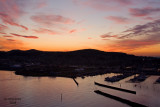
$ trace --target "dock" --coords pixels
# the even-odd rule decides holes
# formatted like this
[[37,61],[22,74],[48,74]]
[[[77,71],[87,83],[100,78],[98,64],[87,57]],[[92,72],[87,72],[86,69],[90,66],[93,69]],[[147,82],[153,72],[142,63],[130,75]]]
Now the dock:
[[134,107],[147,107],[147,106],[134,102],[130,101],[126,99],[121,98],[107,93],[105,93],[99,90],[98,90],[93,91],[96,93],[104,96],[118,101],[131,106]]
[[137,81],[137,83],[145,81],[149,76],[148,76],[141,74],[139,76],[135,76],[134,78],[129,80],[129,82],[136,83]]
[[136,94],[136,91],[129,90],[120,88],[107,85],[102,84],[95,82],[94,81],[95,85],[97,85],[103,87],[104,87],[116,90],[125,92],[133,94]]
[[110,82],[117,82],[128,77],[134,75],[130,73],[131,74],[126,73],[128,74],[124,73],[124,74],[111,77],[107,77],[106,76],[105,81]]

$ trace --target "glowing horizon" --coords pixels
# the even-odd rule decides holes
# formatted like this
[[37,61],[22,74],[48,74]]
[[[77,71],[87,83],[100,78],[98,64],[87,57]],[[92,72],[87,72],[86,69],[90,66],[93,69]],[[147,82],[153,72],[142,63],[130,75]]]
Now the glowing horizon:
[[33,49],[45,51],[71,51],[83,49],[95,49],[104,51],[109,52],[120,52],[142,56],[160,56],[160,7],[159,9],[160,1],[158,0],[94,0],[34,0],[36,1],[28,0],[0,0],[0,51],[7,51],[16,49],[25,50]]

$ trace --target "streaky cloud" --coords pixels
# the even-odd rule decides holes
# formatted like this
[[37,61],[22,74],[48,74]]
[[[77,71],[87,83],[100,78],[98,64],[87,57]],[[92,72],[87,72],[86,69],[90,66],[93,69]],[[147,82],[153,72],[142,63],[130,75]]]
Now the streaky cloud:
[[118,36],[119,35],[115,35],[103,34],[105,35],[100,35],[101,38],[117,38]]
[[55,31],[48,29],[42,28],[38,28],[40,29],[34,29],[32,30],[36,33],[43,34],[56,35],[61,34],[59,33],[56,31]]
[[77,31],[76,29],[73,29],[69,31],[69,33],[73,33]]
[[41,14],[37,15],[31,16],[31,19],[35,22],[41,25],[50,26],[52,26],[58,24],[73,24],[75,21],[72,19],[59,15],[50,14],[46,15],[44,14]]
[[13,33],[9,33],[12,34],[14,36],[26,38],[37,39],[40,37],[34,36],[29,36],[21,35]]
[[[0,24],[0,31],[5,31],[3,30],[8,29],[8,27],[2,24]],[[2,33],[1,32],[1,34],[2,34]]]
[[119,7],[123,8],[121,7],[124,6],[128,6],[133,4],[133,0],[80,0],[82,1],[78,0],[72,0],[74,4],[75,2],[76,6],[78,4],[93,8],[97,10],[104,11],[117,10],[121,9]]
[[124,17],[116,16],[107,16],[109,17],[105,17],[105,18],[114,22],[117,24],[128,24],[129,23],[129,19]]
[[159,28],[160,30],[160,18],[159,20],[155,20],[151,22],[147,23],[143,25],[137,25],[132,28],[128,29],[125,31],[123,32],[128,34],[123,34],[120,38],[124,39],[122,38],[128,38],[132,37],[145,35],[148,36],[152,36],[156,34],[159,34],[160,32]]
[[[155,20],[151,22],[141,25],[137,25],[132,28],[126,30],[120,34],[118,35],[121,35],[116,37],[117,40],[114,40],[114,42],[111,42],[113,43],[105,47],[106,49],[107,47],[108,51],[128,51],[128,50],[130,51],[149,46],[160,44],[160,18],[159,20]],[[111,37],[113,36],[107,34],[105,35],[101,35],[102,38],[106,38]]]
[[129,11],[131,15],[137,17],[141,17],[148,16],[154,13],[160,12],[160,8],[148,7],[144,7],[146,8],[130,8]]
[[26,30],[27,30],[29,29],[25,26],[19,24],[15,22],[12,18],[13,17],[3,13],[0,13],[0,19],[4,22],[2,23],[8,24],[14,26],[20,27]]
[[10,38],[11,37],[12,38],[14,36],[7,35],[2,36],[5,37]]

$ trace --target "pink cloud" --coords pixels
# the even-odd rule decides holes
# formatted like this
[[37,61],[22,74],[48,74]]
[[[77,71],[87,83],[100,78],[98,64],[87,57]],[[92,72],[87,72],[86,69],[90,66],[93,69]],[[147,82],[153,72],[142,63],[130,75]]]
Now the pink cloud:
[[0,34],[5,34],[7,33],[0,32]]
[[120,4],[125,5],[130,5],[134,3],[132,1],[134,0],[114,0],[116,1]]
[[85,20],[79,20],[81,21],[77,22],[77,24],[81,24],[85,22]]
[[143,19],[148,20],[154,20],[154,18],[152,17],[146,17]]
[[22,37],[22,35],[11,33],[11,34],[15,36]]
[[47,5],[46,1],[40,1],[37,5],[36,7],[38,8],[42,8],[47,6]]
[[38,37],[36,36],[28,36],[22,35],[11,33],[9,34],[11,34],[18,37],[30,38],[34,39],[38,39]]
[[83,28],[78,31],[87,31],[85,30],[87,29]]
[[46,6],[48,4],[44,3],[41,3],[41,5],[40,3],[38,7],[41,8]]
[[128,24],[129,23],[129,19],[127,18],[115,16],[110,16],[106,17],[106,19],[113,21],[118,24]]
[[20,6],[19,1],[20,0],[0,0],[0,12],[9,15],[7,16],[11,16],[9,17],[13,19],[11,20],[16,20],[18,18],[23,14],[24,14],[24,12],[22,8],[21,9],[22,1]]
[[118,10],[120,6],[122,9],[122,5],[123,7],[126,6],[134,4],[133,3],[133,1],[131,0],[83,0],[85,1],[81,0],[83,1],[77,0],[73,0],[73,3],[87,6],[98,10],[106,11],[107,9],[107,11],[110,10]]
[[69,31],[70,34],[76,32],[81,32],[87,30],[84,28],[80,28],[82,29],[73,29]]
[[69,31],[69,33],[73,33],[77,31],[76,29],[73,29]]
[[57,32],[52,30],[41,28],[37,29],[39,30],[32,30],[37,33],[43,34],[56,35],[60,33]]
[[102,35],[99,37],[104,38],[118,38],[118,35],[114,35],[104,34],[106,35]]
[[3,22],[3,23],[15,26],[20,27],[26,30],[28,30],[28,28],[22,25],[20,25],[17,23],[15,23],[13,19],[11,19],[13,18],[7,15],[8,14],[0,13],[0,18]]
[[105,39],[107,38],[103,39],[101,40],[111,40],[109,39]]
[[36,15],[31,17],[32,20],[37,23],[43,25],[47,26],[51,26],[57,24],[73,24],[75,21],[69,18],[64,17],[60,15],[56,15],[50,14],[52,15]]
[[18,24],[18,20],[25,12],[23,10],[24,7],[22,7],[24,2],[25,1],[21,2],[21,6],[20,3],[20,1],[18,0],[0,0],[0,18],[4,24],[8,24],[14,26],[20,27],[26,30],[28,30],[28,28],[23,25]]
[[138,17],[142,17],[147,16],[154,13],[159,12],[160,12],[160,8],[146,7],[144,8],[130,8],[129,11],[132,16]]
[[[3,30],[8,29],[8,27],[4,25],[0,24],[0,31],[5,31]],[[1,32],[1,34],[2,34],[2,33]]]

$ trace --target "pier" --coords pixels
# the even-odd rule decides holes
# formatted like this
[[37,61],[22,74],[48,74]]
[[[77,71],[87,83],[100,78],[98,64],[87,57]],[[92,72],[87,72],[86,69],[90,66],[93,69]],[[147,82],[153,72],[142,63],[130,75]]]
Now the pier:
[[94,81],[95,85],[97,85],[103,87],[109,88],[112,89],[121,91],[133,94],[136,94],[136,91],[129,90],[120,88],[107,85],[102,84],[95,82]]
[[99,90],[95,90],[94,92],[96,93],[104,96],[110,98],[121,102],[131,106],[134,107],[147,107],[147,106],[134,102],[130,101],[126,99],[121,98],[107,93],[105,93]]
[[75,79],[74,77],[73,79],[77,86],[80,84],[75,80]]

